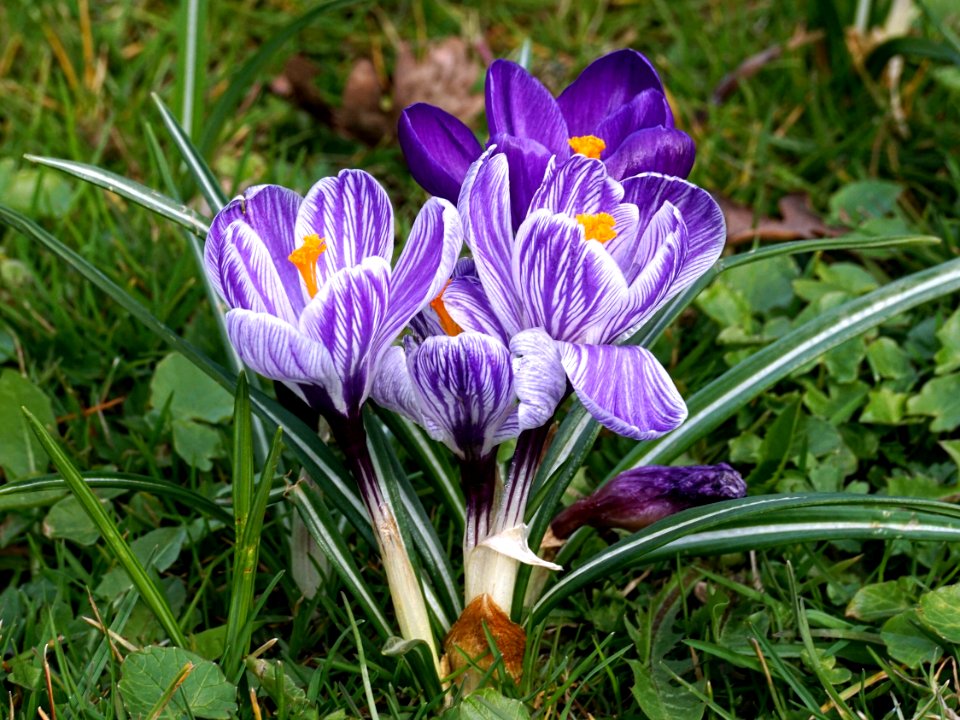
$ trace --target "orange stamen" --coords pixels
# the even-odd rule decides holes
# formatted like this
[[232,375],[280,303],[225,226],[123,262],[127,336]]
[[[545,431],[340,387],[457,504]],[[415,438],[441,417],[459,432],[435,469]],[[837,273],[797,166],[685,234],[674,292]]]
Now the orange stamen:
[[605,243],[613,239],[618,235],[614,229],[615,221],[612,215],[605,213],[598,213],[596,214],[580,214],[576,215],[576,220],[583,226],[586,240],[595,240],[601,243]]
[[438,295],[430,303],[430,307],[437,313],[441,327],[447,335],[452,337],[460,334],[463,330],[452,318],[446,309],[442,299],[443,293],[452,281],[448,280]]
[[327,248],[326,240],[315,234],[304,236],[303,244],[290,253],[287,259],[296,266],[302,277],[311,298],[315,296],[318,290],[317,277],[317,261],[319,257]]
[[605,143],[601,138],[591,135],[570,137],[567,141],[574,153],[579,153],[589,158],[598,159],[606,147]]

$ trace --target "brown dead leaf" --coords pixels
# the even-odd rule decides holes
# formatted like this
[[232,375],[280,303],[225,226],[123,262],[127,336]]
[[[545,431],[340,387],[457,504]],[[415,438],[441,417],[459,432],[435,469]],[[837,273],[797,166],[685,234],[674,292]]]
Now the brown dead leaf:
[[318,121],[328,124],[332,121],[332,111],[328,103],[324,100],[315,83],[315,79],[320,73],[319,66],[303,54],[297,54],[288,58],[282,72],[271,81],[270,88],[275,94],[288,100],[293,104],[307,112]]
[[784,241],[815,237],[830,237],[842,234],[843,230],[827,226],[823,221],[810,207],[809,198],[803,194],[792,194],[782,197],[778,204],[782,219],[778,220],[768,217],[754,218],[754,212],[749,208],[722,197],[718,198],[718,203],[723,211],[727,227],[727,243],[733,245],[752,241],[756,239],[763,241]]

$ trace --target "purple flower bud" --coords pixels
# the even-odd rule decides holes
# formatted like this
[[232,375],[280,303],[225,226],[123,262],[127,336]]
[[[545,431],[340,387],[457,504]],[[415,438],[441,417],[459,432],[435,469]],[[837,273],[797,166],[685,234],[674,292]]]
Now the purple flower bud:
[[681,510],[721,500],[738,498],[746,495],[747,487],[740,474],[727,464],[718,465],[670,467],[650,466],[624,472],[592,494],[579,500],[561,512],[552,522],[551,528],[555,536],[562,539],[568,537],[581,526],[588,525],[597,528],[619,528],[636,531]]

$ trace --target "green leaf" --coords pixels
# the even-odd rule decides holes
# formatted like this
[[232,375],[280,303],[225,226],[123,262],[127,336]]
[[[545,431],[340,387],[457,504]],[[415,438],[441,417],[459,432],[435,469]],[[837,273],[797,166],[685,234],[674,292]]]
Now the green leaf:
[[675,720],[680,717],[686,720],[700,720],[706,708],[705,704],[687,689],[671,682],[669,673],[659,668],[660,662],[649,665],[636,661],[628,661],[634,676],[633,696],[644,713],[651,720]]
[[246,661],[246,667],[257,679],[262,687],[278,707],[284,706],[294,720],[317,720],[320,716],[315,704],[309,700],[304,690],[296,684],[295,680],[285,668],[283,662],[250,657]]
[[862,337],[855,337],[827,351],[823,356],[823,360],[828,372],[833,379],[840,383],[852,383],[858,378],[860,365],[866,355],[865,343]]
[[939,443],[955,462],[957,466],[958,477],[960,475],[960,440],[944,440]]
[[0,372],[0,464],[9,479],[45,470],[49,460],[39,440],[35,437],[21,411],[21,406],[29,409],[50,432],[56,432],[56,423],[50,400],[39,388],[12,369],[6,368]]
[[471,694],[456,707],[449,710],[442,715],[443,720],[529,720],[530,715],[523,703],[517,700],[508,699],[492,688],[484,688]]
[[881,636],[891,657],[913,669],[917,668],[924,663],[936,663],[942,655],[944,649],[931,639],[919,626],[919,619],[915,610],[908,610],[892,617],[884,623],[881,629]]
[[960,308],[958,308],[944,323],[936,332],[936,336],[941,345],[934,358],[936,362],[936,375],[942,375],[960,368]]
[[[62,499],[52,506],[43,521],[43,532],[45,536],[55,539],[65,539],[86,546],[94,544],[99,539],[99,531],[96,525],[86,512],[76,497],[71,495]],[[112,508],[112,504],[101,496],[100,501],[108,511]]]
[[203,471],[210,471],[213,466],[212,460],[223,455],[223,446],[220,432],[208,425],[187,419],[174,419],[172,423],[173,439],[173,446],[178,455],[191,466]]
[[232,395],[189,360],[179,353],[173,352],[164,357],[157,365],[151,384],[150,402],[153,407],[162,408],[169,400],[171,415],[175,418],[199,420],[211,423],[219,423],[225,421],[232,413],[234,401]]
[[829,201],[830,214],[829,221],[833,223],[843,223],[853,227],[868,219],[886,216],[896,209],[898,199],[903,190],[899,184],[884,180],[862,180],[845,185],[834,194]]
[[[158,572],[164,572],[177,560],[187,539],[187,532],[185,526],[169,526],[152,530],[131,542],[130,549],[144,567],[151,567]],[[101,598],[115,598],[133,586],[133,582],[123,568],[114,568],[105,574],[94,592]]]
[[866,622],[871,622],[898,614],[910,608],[913,604],[912,599],[911,584],[905,577],[899,580],[872,584],[863,587],[858,590],[847,606],[845,613],[847,617],[851,617]]
[[937,589],[923,594],[920,599],[917,614],[922,623],[942,637],[953,643],[960,643],[960,584],[955,584]]
[[215,664],[196,655],[179,648],[150,647],[143,650],[132,653],[124,660],[119,688],[128,712],[135,717],[145,717],[160,700],[185,666],[192,665],[193,669],[173,695],[160,718],[185,718],[189,713],[198,718],[222,719],[231,718],[236,711],[236,687],[229,683]]
[[31,167],[17,168],[17,162],[11,158],[5,158],[0,161],[0,197],[13,208],[19,211],[46,218],[53,217],[62,217],[69,209],[71,197],[71,188],[61,177]]
[[867,346],[867,360],[875,376],[879,378],[892,379],[899,379],[913,375],[914,369],[908,355],[895,341],[888,337],[879,337]]
[[882,386],[876,390],[870,391],[868,403],[860,417],[860,422],[890,425],[900,425],[903,416],[907,397],[906,393],[898,393],[886,387]]
[[960,425],[960,373],[932,379],[924,385],[919,394],[909,399],[907,403],[908,411],[912,414],[928,415],[934,418],[929,429],[934,432],[951,431]]

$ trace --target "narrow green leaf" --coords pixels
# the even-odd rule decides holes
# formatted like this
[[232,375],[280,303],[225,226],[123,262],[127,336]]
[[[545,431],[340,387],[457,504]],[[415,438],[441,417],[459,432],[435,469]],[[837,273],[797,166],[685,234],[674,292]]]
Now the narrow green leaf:
[[182,226],[197,236],[205,237],[208,231],[209,223],[189,208],[156,191],[137,182],[95,166],[73,161],[47,157],[24,155],[25,159],[60,171],[112,192]]
[[144,567],[128,545],[114,522],[104,509],[99,500],[58,445],[36,418],[24,408],[27,419],[47,453],[74,495],[94,522],[112,554],[124,568],[146,604],[155,615],[171,640],[180,647],[186,646],[186,639],[161,590],[156,586]]
[[191,135],[195,135],[201,123],[204,92],[204,81],[206,77],[206,50],[207,0],[181,0],[178,16],[177,91],[181,113],[181,122]]

